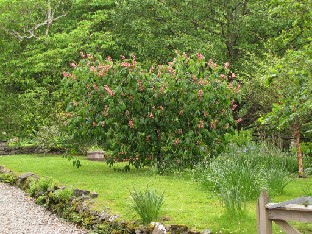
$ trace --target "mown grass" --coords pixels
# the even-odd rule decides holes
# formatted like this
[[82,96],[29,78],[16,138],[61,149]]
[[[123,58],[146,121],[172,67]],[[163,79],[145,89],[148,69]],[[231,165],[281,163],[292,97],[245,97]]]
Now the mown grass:
[[[123,220],[135,220],[140,219],[131,208],[130,192],[134,189],[139,190],[144,190],[147,186],[160,192],[164,192],[165,200],[161,216],[170,220],[163,223],[185,224],[196,230],[202,230],[207,228],[217,233],[257,233],[256,214],[256,201],[248,202],[246,213],[242,216],[238,217],[234,217],[230,214],[226,214],[218,200],[212,193],[204,189],[201,184],[180,176],[162,176],[154,174],[152,170],[148,168],[135,169],[131,168],[130,172],[119,172],[114,170],[104,163],[89,161],[82,157],[80,159],[83,166],[78,169],[72,166],[71,162],[60,156],[42,155],[20,155],[16,156],[0,156],[0,165],[4,165],[17,173],[32,172],[40,176],[50,176],[63,185],[71,185],[76,188],[85,189],[98,192],[99,196],[95,201],[95,209],[101,209],[110,208],[112,212],[120,215]],[[305,195],[305,188],[311,185],[312,181],[309,177],[308,179],[295,179],[287,185],[283,194],[272,198],[273,202],[283,201]],[[303,233],[311,233],[312,226],[299,224],[299,227]],[[116,168],[122,168],[124,164],[116,164]],[[274,228],[278,231],[278,227]]]

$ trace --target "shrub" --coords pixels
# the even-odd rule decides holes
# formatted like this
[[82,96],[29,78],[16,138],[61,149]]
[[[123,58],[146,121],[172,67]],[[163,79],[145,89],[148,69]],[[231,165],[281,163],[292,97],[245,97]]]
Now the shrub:
[[44,126],[40,127],[36,134],[36,143],[40,148],[46,152],[48,152],[52,149],[56,149],[64,147],[69,148],[70,138],[66,131],[62,131],[61,127],[59,125],[55,124],[54,125]]
[[134,191],[130,193],[133,200],[133,208],[141,218],[143,224],[147,224],[153,221],[158,221],[160,212],[160,210],[164,202],[164,193],[158,193],[156,192],[158,191],[147,188],[147,189],[143,191],[139,191],[135,190]]
[[304,174],[311,175],[312,175],[312,168],[310,167],[306,168],[305,168],[304,172],[306,173]]
[[53,195],[53,199],[54,203],[65,203],[69,202],[74,195],[74,189],[72,188],[66,188],[64,189],[59,189],[54,191]]
[[29,193],[32,197],[36,197],[40,195],[40,193],[46,193],[48,190],[53,191],[55,187],[56,183],[54,182],[52,178],[48,177],[43,177],[38,180],[33,180],[29,183],[29,187],[28,191]]
[[70,203],[74,195],[74,190],[71,188],[67,188],[63,189],[59,189],[54,191],[47,194],[46,199],[45,205],[51,210],[55,212],[59,215],[61,215],[65,216],[69,214],[71,209],[71,205]]
[[94,140],[106,149],[113,152],[112,157],[108,158],[108,163],[112,164],[117,161],[127,160],[136,167],[157,163],[159,171],[165,170],[173,164],[177,164],[181,167],[190,168],[204,158],[209,153],[215,154],[221,148],[224,133],[232,131],[236,123],[233,117],[233,112],[237,106],[236,102],[239,100],[240,85],[235,79],[235,74],[229,70],[228,65],[220,66],[211,60],[207,61],[201,54],[189,56],[185,54],[178,54],[174,60],[167,65],[160,65],[147,70],[143,68],[136,62],[134,54],[131,60],[113,61],[108,57],[105,61],[99,57],[83,54],[84,59],[77,64],[72,64],[73,69],[71,73],[65,72],[62,84],[65,102],[67,106],[64,116],[66,116],[65,126],[78,142],[93,142]]
[[17,184],[16,183],[17,179],[17,175],[15,173],[9,172],[11,173],[3,173],[5,174],[0,173],[0,182],[9,183],[11,185]]

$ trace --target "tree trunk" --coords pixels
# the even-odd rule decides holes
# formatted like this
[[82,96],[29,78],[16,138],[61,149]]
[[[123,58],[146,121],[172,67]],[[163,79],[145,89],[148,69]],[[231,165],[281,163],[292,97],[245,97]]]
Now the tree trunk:
[[48,0],[47,5],[48,3],[47,16],[47,20],[46,18],[47,24],[45,35],[48,35],[49,34],[49,30],[53,20],[53,18],[51,6],[50,0]]
[[155,131],[157,138],[157,153],[156,151],[157,155],[156,154],[157,161],[157,166],[159,170],[161,170],[162,162],[161,147],[161,134],[160,129],[155,129]]
[[293,124],[292,129],[292,133],[295,143],[297,156],[298,162],[298,166],[299,178],[305,177],[304,176],[304,170],[303,165],[302,152],[300,146],[300,126],[299,121],[297,118]]

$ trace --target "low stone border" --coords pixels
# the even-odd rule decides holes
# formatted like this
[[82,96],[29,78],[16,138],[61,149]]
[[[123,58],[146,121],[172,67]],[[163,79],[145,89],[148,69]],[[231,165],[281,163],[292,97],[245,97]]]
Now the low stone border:
[[[61,217],[71,222],[73,222],[85,228],[93,231],[93,233],[104,234],[111,233],[120,234],[124,233],[137,234],[164,234],[168,233],[175,234],[211,234],[212,232],[208,229],[202,232],[194,231],[190,230],[186,225],[174,225],[165,226],[157,222],[153,222],[149,225],[145,226],[140,225],[138,222],[128,222],[120,220],[118,214],[112,214],[110,210],[97,211],[90,209],[93,203],[92,199],[98,196],[97,192],[92,192],[87,190],[73,189],[74,196],[68,200],[60,199],[62,198],[56,199],[55,196],[60,190],[66,190],[65,186],[60,187],[54,186],[54,189],[47,189],[47,191],[39,191],[33,196],[39,204],[40,203],[49,210]],[[29,172],[21,175],[19,175],[7,168],[0,165],[0,182],[8,183],[14,186],[17,186],[26,192],[29,191],[31,181],[39,181],[39,177],[33,173]]]
[[7,142],[5,141],[0,141],[0,155],[8,155],[27,154],[43,154],[47,153],[52,154],[62,154],[66,152],[66,150],[61,148],[56,148],[44,149],[37,146],[8,146]]

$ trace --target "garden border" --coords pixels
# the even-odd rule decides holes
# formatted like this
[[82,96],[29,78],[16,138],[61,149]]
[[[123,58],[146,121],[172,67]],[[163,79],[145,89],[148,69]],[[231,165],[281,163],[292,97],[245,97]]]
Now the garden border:
[[66,152],[66,150],[61,148],[53,147],[47,149],[37,146],[8,146],[7,141],[0,141],[0,155],[8,155],[27,154],[47,154],[45,153],[54,154],[62,154]]
[[[211,230],[207,229],[202,232],[191,230],[185,225],[180,225],[172,224],[165,227],[165,226],[157,222],[152,222],[151,224],[144,226],[135,221],[127,222],[119,219],[117,214],[111,214],[109,209],[101,211],[96,211],[91,209],[92,199],[97,196],[96,194],[86,190],[74,189],[74,196],[65,204],[44,204],[44,207],[68,221],[72,222],[96,233],[101,233],[105,234],[110,233],[152,234],[211,234]],[[39,180],[38,176],[30,172],[19,175],[4,166],[0,166],[0,182],[8,183],[13,186],[16,186],[27,192],[30,185],[30,181],[34,180]],[[38,202],[38,198],[44,196],[44,200],[48,201],[53,195],[56,190],[63,190],[66,186],[59,187],[55,186],[53,190],[49,189],[46,191],[40,191],[32,197]]]

